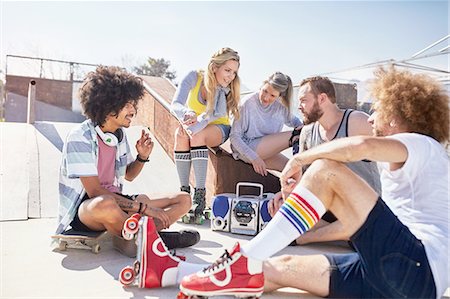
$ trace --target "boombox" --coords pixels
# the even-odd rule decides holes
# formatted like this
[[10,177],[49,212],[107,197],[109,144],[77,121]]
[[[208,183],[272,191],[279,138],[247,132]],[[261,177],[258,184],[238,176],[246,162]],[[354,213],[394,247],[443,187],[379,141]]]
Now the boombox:
[[[255,235],[262,230],[271,219],[267,205],[269,200],[273,198],[274,193],[263,193],[263,186],[257,183],[241,182],[236,185],[236,193],[225,193],[216,195],[212,199],[211,229],[215,231],[224,231],[238,234],[251,235]],[[259,189],[259,195],[242,195],[241,190],[242,187],[254,187]]]

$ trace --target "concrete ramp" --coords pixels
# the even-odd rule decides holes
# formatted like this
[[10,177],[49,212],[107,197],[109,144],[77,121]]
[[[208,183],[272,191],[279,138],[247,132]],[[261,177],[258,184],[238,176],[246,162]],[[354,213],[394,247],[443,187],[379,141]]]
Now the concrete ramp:
[[[57,216],[58,198],[58,188],[59,170],[61,159],[61,151],[67,135],[77,123],[45,122],[37,122],[33,125],[18,123],[5,122],[0,124],[0,135],[1,139],[0,154],[0,221],[13,220],[25,220],[29,218],[45,218]],[[150,159],[139,176],[132,182],[126,182],[124,186],[124,194],[130,194],[142,193],[149,194],[175,192],[178,188],[178,178],[173,163],[154,137],[155,145]],[[135,147],[136,142],[140,137],[142,126],[132,126],[126,130],[131,149],[135,157],[137,153]]]
[[38,122],[34,125],[19,123],[4,122],[0,124],[1,141],[0,146],[0,221],[11,220],[24,220],[29,218],[52,217],[56,216],[58,189],[58,175],[63,141],[69,131],[75,124],[71,123],[58,123]]
[[7,220],[23,220],[28,218],[28,196],[30,189],[30,171],[29,173],[30,149],[35,149],[35,131],[33,126],[21,123],[4,123],[0,122],[0,214],[0,221]]

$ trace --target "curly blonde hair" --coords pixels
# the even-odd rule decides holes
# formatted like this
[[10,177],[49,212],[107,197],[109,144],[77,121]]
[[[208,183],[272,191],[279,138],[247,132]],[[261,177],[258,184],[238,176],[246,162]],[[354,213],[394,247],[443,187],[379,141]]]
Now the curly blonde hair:
[[408,131],[429,136],[435,139],[441,143],[444,143],[449,140],[449,98],[444,89],[439,83],[428,76],[420,74],[413,74],[408,71],[400,71],[391,66],[388,70],[380,68],[374,72],[376,78],[372,84],[372,93],[375,99],[374,103],[376,106],[381,118],[388,123],[394,119],[400,122]]
[[[204,83],[207,93],[206,97],[207,105],[207,109],[208,113],[212,113],[213,107],[215,106],[214,99],[214,95],[216,91],[216,87],[219,86],[214,73],[214,67],[219,67],[226,63],[227,61],[232,60],[237,61],[240,65],[240,58],[237,52],[230,48],[224,47],[219,50],[213,54],[209,62],[204,79]],[[227,96],[227,112],[232,115],[235,119],[239,119],[239,112],[238,107],[240,99],[240,82],[238,74],[236,72],[236,76],[230,84],[229,88],[231,90]]]

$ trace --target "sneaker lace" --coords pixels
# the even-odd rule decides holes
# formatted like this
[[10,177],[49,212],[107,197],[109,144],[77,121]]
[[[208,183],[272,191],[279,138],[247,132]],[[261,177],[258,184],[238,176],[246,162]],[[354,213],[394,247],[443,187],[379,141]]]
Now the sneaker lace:
[[231,260],[231,257],[228,251],[226,249],[224,253],[222,256],[209,266],[203,269],[202,271],[205,273],[209,271],[212,271],[224,264],[228,261]]

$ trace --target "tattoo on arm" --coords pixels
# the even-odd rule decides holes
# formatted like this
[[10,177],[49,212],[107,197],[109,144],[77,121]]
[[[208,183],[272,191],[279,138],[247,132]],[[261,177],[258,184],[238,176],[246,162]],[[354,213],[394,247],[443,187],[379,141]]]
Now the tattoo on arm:
[[135,202],[125,199],[116,199],[117,202],[119,206],[122,210],[126,212],[131,211],[137,210],[135,209],[137,208],[133,208]]

